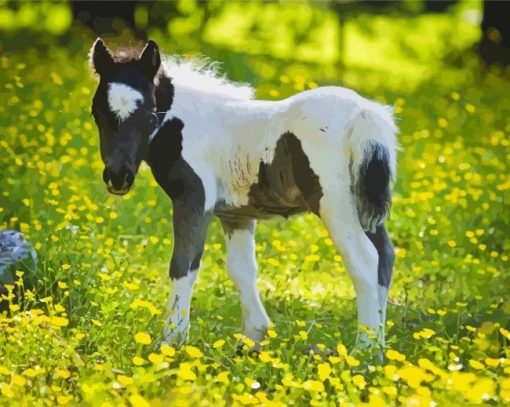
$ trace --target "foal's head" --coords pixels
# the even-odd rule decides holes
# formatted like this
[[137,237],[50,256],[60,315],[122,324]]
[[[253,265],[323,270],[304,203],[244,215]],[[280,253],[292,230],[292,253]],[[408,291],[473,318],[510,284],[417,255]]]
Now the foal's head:
[[99,82],[92,104],[92,112],[99,131],[101,156],[105,166],[103,174],[103,178],[109,192],[120,195],[127,193],[132,185],[141,160],[146,157],[149,141],[149,137],[158,125],[158,118],[156,113],[155,79],[161,64],[161,58],[157,44],[150,40],[141,53],[129,56],[112,54],[101,39],[97,39],[90,52],[90,61],[93,69],[99,77]]

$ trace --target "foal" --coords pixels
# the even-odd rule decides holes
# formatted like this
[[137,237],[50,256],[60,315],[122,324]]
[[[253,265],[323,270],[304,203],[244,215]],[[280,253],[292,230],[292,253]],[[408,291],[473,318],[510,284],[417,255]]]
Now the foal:
[[[212,71],[185,63],[162,62],[157,44],[150,40],[139,55],[113,54],[99,38],[90,51],[91,65],[99,77],[99,84],[93,100],[92,113],[99,129],[101,153],[105,166],[103,177],[109,192],[122,195],[129,191],[141,160],[147,161],[158,183],[173,201],[174,249],[170,265],[172,288],[164,340],[181,345],[187,335],[192,288],[198,273],[208,225],[213,215],[219,216],[225,233],[228,274],[240,292],[243,314],[243,333],[257,343],[263,339],[270,323],[258,292],[254,234],[257,220],[279,215],[285,217],[309,210],[322,219],[344,261],[357,295],[358,325],[369,328],[382,343],[389,286],[391,282],[394,253],[384,225],[390,209],[390,179],[395,177],[396,128],[390,109],[363,98],[354,92],[340,87],[325,87],[303,92],[282,101],[253,100],[253,88],[228,82]],[[373,343],[364,328],[358,334],[357,345]]]

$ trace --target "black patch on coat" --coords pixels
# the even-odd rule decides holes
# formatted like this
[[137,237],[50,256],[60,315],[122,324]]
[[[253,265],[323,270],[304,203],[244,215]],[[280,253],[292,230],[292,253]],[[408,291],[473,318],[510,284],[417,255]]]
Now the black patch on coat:
[[158,75],[156,79],[157,84],[155,89],[156,107],[159,114],[165,113],[170,110],[171,106],[173,102],[174,94],[174,87],[172,83],[171,78],[162,70]]
[[241,218],[242,219],[225,218],[221,218],[221,223],[224,231],[226,235],[230,238],[235,230],[247,230],[253,234],[255,230],[255,221],[251,219],[247,219]]
[[181,120],[173,118],[162,125],[149,144],[147,161],[157,182],[171,199],[176,199],[184,194],[184,181],[180,174],[184,165],[182,162],[182,129],[184,126]]
[[205,193],[202,182],[192,168],[182,157],[182,130],[184,126],[183,122],[176,117],[164,123],[150,143],[147,161],[157,182],[173,201],[174,247],[169,273],[172,279],[177,279],[186,276],[190,270],[195,270],[199,267],[206,235],[207,228],[212,214],[204,212],[205,198]]
[[395,257],[394,249],[392,245],[385,227],[383,226],[378,226],[375,233],[366,232],[367,235],[377,250],[379,259],[378,262],[378,284],[387,288],[390,286],[392,279],[393,268]]
[[353,191],[357,199],[357,205],[360,222],[364,230],[374,232],[376,227],[381,224],[388,214],[391,206],[390,173],[388,150],[382,144],[373,143],[361,166],[360,165],[357,183],[354,187]]
[[251,187],[248,195],[249,201],[247,205],[235,208],[222,203],[217,204],[214,212],[223,219],[256,218],[263,219],[278,215],[286,217],[302,212],[309,211],[319,214],[319,202],[322,196],[322,189],[318,177],[311,168],[309,160],[302,148],[300,140],[293,133],[287,132],[281,136],[276,145],[273,159],[271,163],[267,164],[261,161],[259,166],[258,181]]

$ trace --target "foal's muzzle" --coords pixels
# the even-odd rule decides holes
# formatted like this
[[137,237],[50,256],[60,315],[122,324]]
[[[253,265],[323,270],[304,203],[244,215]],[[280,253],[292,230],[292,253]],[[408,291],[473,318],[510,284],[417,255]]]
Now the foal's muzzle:
[[108,191],[113,194],[119,195],[123,195],[127,193],[132,185],[134,181],[135,175],[133,171],[129,169],[125,168],[118,171],[113,171],[109,168],[105,168],[103,172],[103,179],[106,184]]

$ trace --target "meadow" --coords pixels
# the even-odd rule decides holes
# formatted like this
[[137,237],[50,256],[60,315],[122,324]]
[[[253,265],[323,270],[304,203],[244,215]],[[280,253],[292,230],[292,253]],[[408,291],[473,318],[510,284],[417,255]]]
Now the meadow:
[[[0,229],[15,228],[27,234],[41,257],[38,271],[18,270],[19,280],[1,300],[9,308],[0,317],[0,405],[129,405],[134,406],[185,405],[404,405],[408,406],[510,404],[510,272],[509,268],[510,196],[510,84],[508,72],[493,68],[482,71],[474,54],[465,53],[458,64],[447,64],[425,47],[411,58],[393,55],[368,69],[360,59],[340,77],[332,66],[324,72],[309,62],[272,64],[272,60],[251,56],[241,65],[238,51],[213,54],[211,45],[197,50],[224,61],[223,70],[235,79],[254,82],[259,98],[275,99],[324,84],[343,84],[377,100],[395,106],[400,131],[399,170],[388,228],[397,256],[388,312],[385,360],[382,365],[367,364],[362,357],[348,356],[354,342],[356,320],[354,292],[341,260],[320,221],[311,215],[261,222],[256,232],[261,296],[274,323],[260,353],[236,352],[241,323],[239,297],[225,270],[224,240],[218,220],[210,226],[201,272],[193,294],[190,337],[182,349],[159,344],[169,290],[168,264],[172,250],[172,203],[157,186],[146,164],[141,167],[133,190],[121,199],[108,194],[102,180],[97,131],[89,111],[96,82],[88,70],[86,55],[92,39],[75,33],[70,46],[51,44],[42,49],[33,47],[0,55]],[[178,44],[154,33],[165,51],[184,52],[192,38]],[[448,44],[461,50],[474,41],[473,29],[463,30],[466,43]],[[407,40],[440,44],[434,35]],[[369,44],[354,33],[352,47]],[[324,353],[310,354],[306,351],[315,343]],[[23,291],[25,299],[19,305],[12,298]],[[447,24],[436,18],[436,27],[446,30]],[[373,46],[373,55],[389,50]],[[381,18],[374,30],[389,23]],[[411,23],[400,21],[402,30]]]

